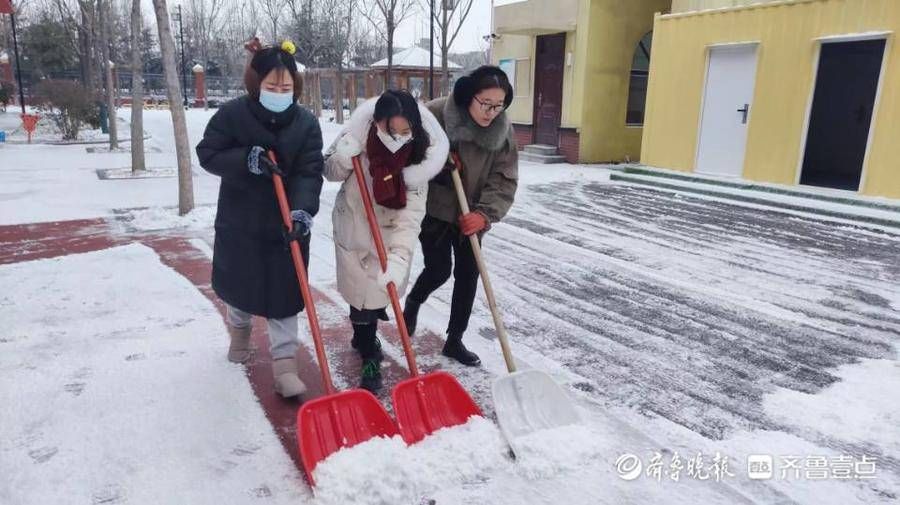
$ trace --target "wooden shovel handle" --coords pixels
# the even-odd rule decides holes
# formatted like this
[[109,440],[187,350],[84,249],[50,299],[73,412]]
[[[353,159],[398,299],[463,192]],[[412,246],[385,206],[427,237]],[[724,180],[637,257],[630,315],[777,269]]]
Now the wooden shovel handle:
[[[358,155],[352,158],[354,172],[366,213],[369,225],[383,273],[387,268],[387,256],[380,230],[362,168]],[[409,334],[405,323],[397,289],[394,283],[390,282],[387,286],[388,292],[411,375],[415,377],[419,375],[414,352],[412,348]]]
[[[498,308],[477,235],[473,234],[469,236],[472,251],[478,267],[486,296],[492,315],[496,330],[508,371],[511,373],[516,371],[515,362],[509,346],[506,330]],[[462,214],[468,214],[470,210],[461,179],[459,173],[462,169],[462,163],[456,152],[451,152],[451,158],[453,162],[453,167],[451,174]]]
[[[318,322],[318,318],[309,285],[307,273],[303,260],[301,250],[297,241],[290,241],[290,249],[298,279],[313,339],[324,386],[327,394],[334,394],[336,390],[333,384]],[[282,177],[276,173],[272,173],[272,177],[274,188],[283,222],[288,231],[292,231],[293,223]],[[269,151],[268,156],[272,162],[278,164],[273,151]]]

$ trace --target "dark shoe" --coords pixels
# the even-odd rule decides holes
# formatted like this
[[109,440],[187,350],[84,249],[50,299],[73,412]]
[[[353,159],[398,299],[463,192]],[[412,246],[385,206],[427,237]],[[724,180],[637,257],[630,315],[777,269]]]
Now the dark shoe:
[[373,393],[377,393],[383,386],[381,371],[381,360],[365,359],[362,366],[361,379],[360,387]]
[[384,358],[381,347],[380,339],[374,336],[374,339],[368,342],[361,344],[357,350],[363,360],[373,360],[382,361]]
[[474,353],[468,350],[463,344],[460,336],[454,338],[454,336],[449,336],[443,348],[442,353],[445,356],[454,359],[464,365],[469,366],[481,366],[481,359]]
[[351,343],[352,348],[357,350],[363,360],[368,359],[383,360],[383,355],[381,349],[381,344],[376,335],[377,331],[377,323],[363,325],[353,324],[354,334]]
[[408,334],[411,336],[415,334],[417,323],[418,314],[420,307],[420,303],[407,298],[403,313],[403,317],[407,328]]

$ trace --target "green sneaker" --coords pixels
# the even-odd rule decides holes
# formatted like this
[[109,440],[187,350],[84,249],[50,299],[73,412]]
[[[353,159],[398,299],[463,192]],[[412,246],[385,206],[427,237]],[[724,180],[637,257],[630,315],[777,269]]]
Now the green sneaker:
[[361,376],[361,382],[360,387],[373,393],[377,393],[383,386],[381,371],[381,361],[373,359],[365,359],[363,362]]

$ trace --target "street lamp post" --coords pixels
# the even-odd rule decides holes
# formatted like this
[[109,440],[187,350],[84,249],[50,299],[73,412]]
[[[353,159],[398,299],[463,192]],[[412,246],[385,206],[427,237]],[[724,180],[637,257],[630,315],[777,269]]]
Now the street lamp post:
[[182,79],[183,107],[187,107],[188,102],[187,97],[187,80],[185,58],[185,41],[183,32],[182,11],[182,7],[179,3],[177,7],[177,13],[173,14],[173,17],[176,17],[179,25],[179,37],[181,44],[181,62],[180,71]]

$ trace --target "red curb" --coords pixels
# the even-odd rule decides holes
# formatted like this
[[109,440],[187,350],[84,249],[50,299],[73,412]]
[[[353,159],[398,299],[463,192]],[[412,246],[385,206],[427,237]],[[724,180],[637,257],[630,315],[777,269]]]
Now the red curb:
[[84,220],[5,226],[0,226],[0,265],[38,259],[42,259],[94,251],[120,245],[128,241],[124,238],[112,236],[109,224],[103,219]]

